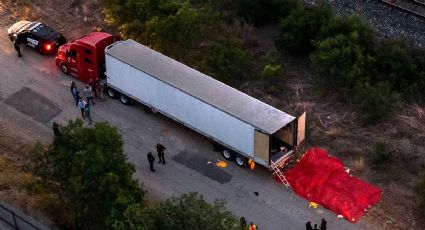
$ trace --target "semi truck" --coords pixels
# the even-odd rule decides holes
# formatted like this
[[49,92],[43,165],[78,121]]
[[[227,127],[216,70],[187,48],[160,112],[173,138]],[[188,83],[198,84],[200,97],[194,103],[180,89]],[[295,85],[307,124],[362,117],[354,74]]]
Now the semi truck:
[[[209,138],[221,147],[221,152],[224,158],[235,161],[240,167],[246,167],[249,160],[269,168],[275,168],[286,164],[304,139],[305,113],[297,118],[275,108],[206,75],[175,60],[132,40],[118,41],[105,37],[110,43],[103,51],[95,51],[105,53],[105,78],[99,80],[105,85],[106,93],[112,98],[118,98],[124,104],[130,104],[138,102]],[[97,41],[106,45],[108,42]],[[96,65],[102,66],[103,62]]]

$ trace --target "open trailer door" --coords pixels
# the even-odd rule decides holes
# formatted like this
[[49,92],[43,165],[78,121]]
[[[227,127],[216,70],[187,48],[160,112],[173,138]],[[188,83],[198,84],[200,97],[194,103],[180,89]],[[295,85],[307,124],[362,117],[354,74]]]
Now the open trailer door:
[[302,115],[297,118],[297,132],[295,136],[296,136],[296,146],[300,145],[304,140],[305,138],[305,131],[306,117],[306,113],[305,111]]
[[268,166],[269,162],[269,136],[259,131],[255,130],[254,137],[254,158],[255,162],[262,164],[264,166]]

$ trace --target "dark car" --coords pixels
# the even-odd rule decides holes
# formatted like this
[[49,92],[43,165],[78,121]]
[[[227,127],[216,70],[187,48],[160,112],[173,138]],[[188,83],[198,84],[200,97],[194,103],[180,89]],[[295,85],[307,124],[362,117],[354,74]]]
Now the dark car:
[[21,44],[25,44],[30,47],[36,50],[42,54],[51,54],[56,53],[57,49],[62,45],[66,43],[66,40],[64,36],[47,25],[37,21],[33,22],[27,21],[20,21],[12,25],[8,30],[8,35],[12,42],[16,40]]

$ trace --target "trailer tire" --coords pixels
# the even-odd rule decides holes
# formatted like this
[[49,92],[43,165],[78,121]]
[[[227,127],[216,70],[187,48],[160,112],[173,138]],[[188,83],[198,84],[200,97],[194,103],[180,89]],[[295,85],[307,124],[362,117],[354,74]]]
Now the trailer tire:
[[228,149],[224,148],[223,149],[222,151],[221,151],[224,158],[228,160],[234,160],[235,156],[235,153],[232,151]]
[[113,89],[108,87],[107,89],[107,93],[110,98],[116,98],[117,94],[117,92]]
[[68,75],[69,74],[68,69],[66,65],[67,64],[62,63],[60,66],[60,68],[63,74],[64,73],[66,75]]
[[236,164],[239,166],[243,168],[246,168],[247,166],[247,158],[239,154],[236,154],[235,159]]
[[123,94],[120,95],[120,100],[122,104],[129,105],[133,104],[133,99]]

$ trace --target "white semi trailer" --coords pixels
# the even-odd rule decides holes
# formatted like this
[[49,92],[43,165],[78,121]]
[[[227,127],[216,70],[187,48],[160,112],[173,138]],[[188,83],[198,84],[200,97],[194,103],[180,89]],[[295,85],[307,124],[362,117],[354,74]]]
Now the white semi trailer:
[[246,167],[249,158],[257,163],[267,167],[284,164],[304,138],[305,113],[298,118],[287,114],[204,74],[132,40],[117,42],[107,47],[105,52],[106,68],[106,83],[108,96],[119,97],[122,103],[129,104],[134,100],[198,132],[220,144],[222,153],[225,158],[230,160],[234,159],[239,166]]

